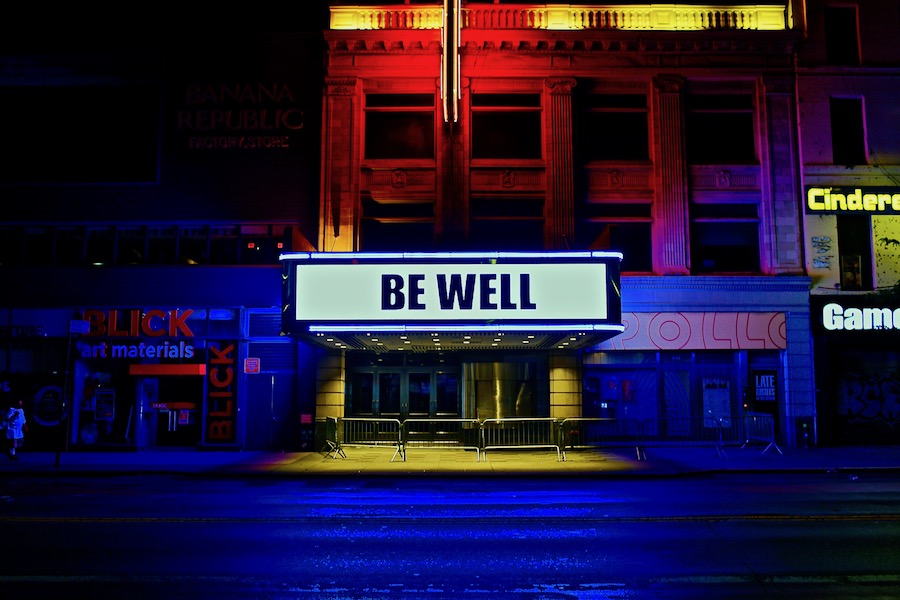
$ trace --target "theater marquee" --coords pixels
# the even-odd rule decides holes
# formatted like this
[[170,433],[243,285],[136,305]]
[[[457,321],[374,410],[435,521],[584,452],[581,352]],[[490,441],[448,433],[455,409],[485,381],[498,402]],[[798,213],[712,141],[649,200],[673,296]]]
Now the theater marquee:
[[486,331],[521,330],[528,327],[537,330],[608,332],[609,336],[622,332],[619,266],[622,256],[618,252],[584,252],[486,253],[296,253],[283,255],[285,287],[284,328],[294,332],[384,330]]

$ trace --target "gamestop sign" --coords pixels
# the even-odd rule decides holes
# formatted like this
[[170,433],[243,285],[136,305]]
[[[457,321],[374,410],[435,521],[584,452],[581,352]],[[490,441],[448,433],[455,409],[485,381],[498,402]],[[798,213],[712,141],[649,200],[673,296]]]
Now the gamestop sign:
[[472,262],[460,260],[453,254],[401,254],[403,260],[387,262],[382,259],[350,258],[369,255],[344,255],[347,261],[325,253],[304,255],[309,259],[288,263],[292,269],[294,314],[296,321],[322,323],[373,323],[389,321],[410,323],[487,322],[620,322],[620,301],[618,295],[619,253],[579,253],[502,254],[474,255]]

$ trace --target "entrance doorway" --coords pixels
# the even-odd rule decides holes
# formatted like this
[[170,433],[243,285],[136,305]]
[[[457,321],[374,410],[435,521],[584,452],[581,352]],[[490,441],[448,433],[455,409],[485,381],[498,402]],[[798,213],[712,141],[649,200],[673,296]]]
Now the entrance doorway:
[[348,371],[347,398],[348,417],[374,417],[395,418],[402,421],[408,418],[460,418],[460,376],[457,370],[444,367],[373,367]]
[[143,377],[138,382],[139,396],[144,407],[142,430],[139,437],[141,445],[147,447],[195,447],[201,442],[201,433],[202,417],[201,412],[204,384],[202,377],[172,376],[174,377]]

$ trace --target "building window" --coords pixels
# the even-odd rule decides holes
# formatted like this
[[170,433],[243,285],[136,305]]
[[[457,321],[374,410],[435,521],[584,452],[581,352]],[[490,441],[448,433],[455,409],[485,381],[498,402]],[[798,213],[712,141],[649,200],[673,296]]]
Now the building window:
[[647,96],[642,94],[590,94],[582,98],[578,118],[574,132],[577,150],[581,162],[604,161],[649,161],[649,138]]
[[691,242],[691,271],[696,274],[713,273],[757,273],[760,269],[759,219],[757,205],[748,203],[718,204],[692,203],[691,208],[690,238]]
[[432,250],[434,246],[434,206],[432,201],[398,201],[382,202],[366,194],[362,199],[362,211],[360,248],[369,251],[399,250],[414,251]]
[[624,257],[621,264],[621,272],[652,273],[652,250],[651,215],[652,207],[650,203],[589,203],[584,206],[576,231],[576,247],[594,250],[622,251]]
[[754,110],[753,96],[746,94],[696,94],[686,96],[686,115],[685,132],[687,160],[689,164],[699,165],[708,164],[754,164],[758,162],[755,143]]
[[861,165],[868,164],[862,99],[856,98],[830,98],[830,121],[832,137],[832,143],[833,163],[839,165]]
[[472,95],[472,159],[541,159],[543,155],[542,151],[541,98],[539,94],[476,93]]
[[826,6],[824,16],[826,53],[826,62],[832,65],[855,66],[860,65],[860,53],[856,6]]
[[116,231],[114,227],[110,226],[108,227],[89,227],[86,232],[87,236],[86,259],[89,264],[96,266],[116,265]]
[[365,127],[364,158],[369,159],[434,159],[435,155],[434,94],[367,94],[365,101]]
[[544,201],[542,197],[529,197],[525,196],[511,197],[476,197],[470,200],[469,246],[474,250],[535,250],[544,248]]
[[840,275],[841,289],[847,291],[872,290],[874,285],[872,272],[871,221],[870,217],[863,215],[837,215],[838,246],[841,271]]

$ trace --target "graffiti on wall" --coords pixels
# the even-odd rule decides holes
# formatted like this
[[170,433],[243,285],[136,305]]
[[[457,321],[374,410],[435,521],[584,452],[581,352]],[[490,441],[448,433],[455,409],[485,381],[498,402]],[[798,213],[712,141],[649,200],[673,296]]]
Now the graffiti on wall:
[[831,269],[831,262],[834,258],[832,251],[832,239],[828,236],[813,236],[811,241],[813,252],[812,260],[813,262],[813,268],[820,269]]
[[894,427],[900,425],[900,380],[895,372],[888,371],[880,373],[864,372],[844,373],[839,384],[838,412],[847,422],[860,425],[868,424]]

